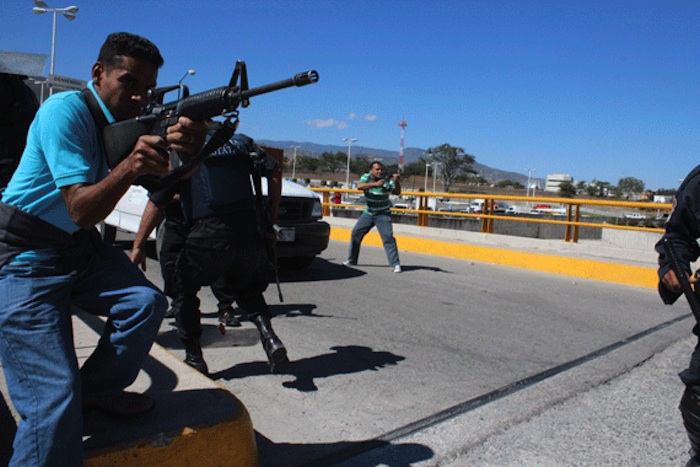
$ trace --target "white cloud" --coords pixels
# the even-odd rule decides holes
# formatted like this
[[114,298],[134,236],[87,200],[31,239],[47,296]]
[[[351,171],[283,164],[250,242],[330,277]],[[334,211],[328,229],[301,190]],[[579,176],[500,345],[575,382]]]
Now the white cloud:
[[342,129],[347,128],[347,123],[333,119],[334,118],[330,118],[325,120],[318,119],[314,120],[308,120],[306,123],[310,126],[317,128],[323,128],[334,127],[338,129]]
[[348,119],[352,120],[356,118],[357,116],[358,115],[354,113],[350,113],[348,116]]
[[308,124],[317,128],[321,128],[330,127],[336,125],[338,122],[335,120],[331,118],[332,119],[320,120],[321,119],[311,120],[307,121]]
[[365,116],[365,120],[368,121],[375,121],[377,118],[378,117],[374,114],[369,114]]

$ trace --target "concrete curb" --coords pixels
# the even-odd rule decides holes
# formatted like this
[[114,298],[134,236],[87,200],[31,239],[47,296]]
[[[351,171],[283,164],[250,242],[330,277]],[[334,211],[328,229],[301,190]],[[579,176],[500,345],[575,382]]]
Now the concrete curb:
[[[154,344],[144,365],[136,380],[127,390],[147,394],[156,399],[156,407],[152,413],[136,420],[118,420],[96,413],[85,414],[83,445],[86,466],[147,466],[160,465],[253,467],[259,465],[255,434],[248,411],[241,401],[226,389],[186,365],[160,345]],[[103,327],[102,318],[79,312],[73,319],[75,347],[80,366],[93,351]],[[4,379],[4,373],[0,372],[0,389],[17,423],[18,415],[11,406]],[[4,427],[2,432],[11,432]]]

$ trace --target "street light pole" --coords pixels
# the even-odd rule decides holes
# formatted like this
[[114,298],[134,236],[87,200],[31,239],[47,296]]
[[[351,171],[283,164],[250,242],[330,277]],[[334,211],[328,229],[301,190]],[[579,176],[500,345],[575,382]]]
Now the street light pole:
[[439,161],[433,161],[434,166],[433,169],[433,190],[431,191],[435,192],[436,188],[436,178],[437,168],[439,167],[440,163]]
[[424,192],[427,192],[427,188],[428,172],[430,166],[431,168],[431,163],[426,162],[425,166],[426,170],[424,180]]
[[[531,175],[537,169],[531,168],[525,168],[524,170],[528,172],[528,179],[526,189],[526,199],[529,195],[530,191]],[[528,207],[529,205],[529,200],[528,202]],[[534,198],[534,194],[533,192],[533,196]]]
[[[49,7],[46,3],[41,0],[34,0],[36,7],[33,8],[33,12],[38,15],[48,12],[53,12],[53,18],[52,41],[50,71],[50,76],[54,76],[55,60],[56,37],[57,17],[57,13],[61,13],[66,18],[71,21],[75,19],[75,15],[78,11],[78,7],[72,6],[61,8],[57,8]],[[50,95],[52,95],[53,91],[52,83],[50,83]]]
[[178,86],[179,86],[178,93],[178,99],[180,99],[181,95],[182,87],[182,83],[187,76],[196,74],[196,71],[192,69],[189,69],[185,74],[179,81]]
[[298,148],[299,150],[300,146],[292,146],[293,150],[294,149],[293,168],[292,179],[294,179],[296,178],[295,173],[296,168],[297,150]]
[[348,155],[346,169],[346,179],[344,188],[347,189],[349,188],[349,173],[350,169],[351,151],[351,144],[359,140],[356,138],[343,138],[343,141],[346,141],[348,144]]
[[530,196],[529,195],[531,179],[531,174],[537,169],[531,168],[527,168],[523,169],[527,172],[528,172],[528,178],[526,190],[526,197]]

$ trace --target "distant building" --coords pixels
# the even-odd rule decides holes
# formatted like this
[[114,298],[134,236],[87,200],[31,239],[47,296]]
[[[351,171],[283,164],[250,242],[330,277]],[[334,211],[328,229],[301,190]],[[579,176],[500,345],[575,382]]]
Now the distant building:
[[559,192],[559,185],[564,182],[568,182],[573,183],[573,177],[567,174],[549,174],[547,176],[544,191],[551,192]]
[[672,195],[658,195],[654,194],[653,197],[653,202],[658,203],[672,203],[673,201],[674,196]]

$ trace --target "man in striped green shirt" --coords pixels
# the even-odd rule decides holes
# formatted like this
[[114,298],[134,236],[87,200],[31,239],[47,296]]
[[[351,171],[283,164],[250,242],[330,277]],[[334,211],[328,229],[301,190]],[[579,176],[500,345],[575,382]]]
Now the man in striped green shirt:
[[353,229],[352,233],[348,259],[342,263],[346,265],[356,265],[358,260],[361,242],[367,233],[375,226],[381,236],[390,266],[394,268],[394,272],[398,273],[402,272],[399,260],[398,252],[393,232],[390,209],[392,205],[389,199],[390,194],[401,194],[401,187],[399,182],[400,174],[396,173],[389,177],[385,177],[383,164],[378,161],[372,161],[370,168],[370,172],[363,174],[357,185],[358,189],[363,190],[367,206],[361,215]]

